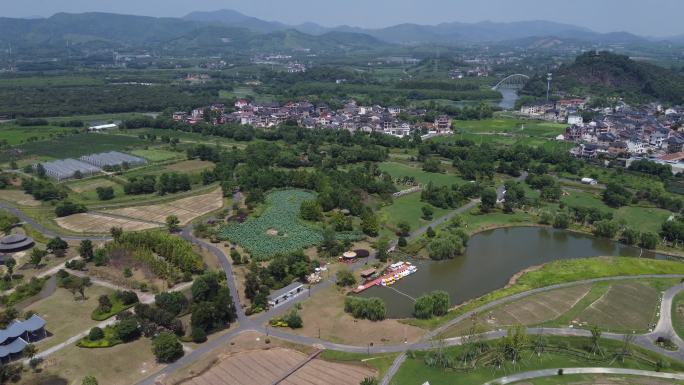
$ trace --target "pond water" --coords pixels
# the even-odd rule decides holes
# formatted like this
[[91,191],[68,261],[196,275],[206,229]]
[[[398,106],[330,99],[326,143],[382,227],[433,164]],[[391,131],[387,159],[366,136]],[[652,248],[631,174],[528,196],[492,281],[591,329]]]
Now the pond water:
[[609,240],[578,233],[539,227],[516,227],[497,229],[476,234],[470,239],[465,254],[447,261],[411,260],[419,267],[417,272],[399,281],[391,287],[373,287],[360,294],[365,297],[381,297],[387,305],[389,317],[410,317],[413,310],[413,302],[406,295],[415,298],[434,290],[446,290],[450,295],[452,304],[459,304],[505,286],[513,275],[526,268],[555,260],[603,256],[624,256],[652,258],[665,258],[665,256]]

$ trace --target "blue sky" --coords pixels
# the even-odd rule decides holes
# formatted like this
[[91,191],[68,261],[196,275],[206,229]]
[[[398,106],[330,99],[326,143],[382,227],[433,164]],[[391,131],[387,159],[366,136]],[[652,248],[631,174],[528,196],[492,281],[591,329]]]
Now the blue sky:
[[474,22],[487,20],[504,22],[527,20],[548,20],[584,26],[600,32],[623,31],[652,36],[667,36],[684,34],[684,0],[343,0],[134,0],[3,0],[0,15],[10,17],[48,16],[57,12],[75,12],[98,11],[157,16],[181,16],[196,10],[234,9],[251,16],[293,24],[311,21],[328,26],[344,24],[365,27],[380,27],[407,22],[423,24],[434,24],[451,21]]

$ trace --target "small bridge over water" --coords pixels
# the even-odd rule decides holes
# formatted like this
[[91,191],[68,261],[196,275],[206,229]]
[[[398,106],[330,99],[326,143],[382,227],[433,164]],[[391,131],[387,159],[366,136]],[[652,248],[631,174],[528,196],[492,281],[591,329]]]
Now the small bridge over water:
[[508,89],[519,90],[523,88],[530,78],[529,76],[522,74],[513,74],[506,77],[493,86],[492,90]]

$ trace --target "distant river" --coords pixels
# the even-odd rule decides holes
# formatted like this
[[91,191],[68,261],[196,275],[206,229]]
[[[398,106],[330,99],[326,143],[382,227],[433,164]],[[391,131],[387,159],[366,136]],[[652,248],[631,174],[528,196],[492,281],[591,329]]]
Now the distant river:
[[518,94],[516,90],[508,89],[500,89],[499,91],[503,97],[498,105],[502,108],[508,110],[513,109],[518,98],[519,98]]
[[476,234],[470,240],[464,255],[448,261],[412,260],[419,267],[417,272],[401,280],[390,288],[374,287],[360,294],[366,297],[380,297],[386,301],[389,317],[410,317],[413,310],[413,302],[393,288],[414,298],[434,290],[444,290],[450,293],[452,304],[459,304],[505,286],[513,275],[526,268],[556,260],[603,256],[624,256],[652,258],[665,258],[665,256],[609,240],[579,233],[536,227],[516,227],[497,229]]

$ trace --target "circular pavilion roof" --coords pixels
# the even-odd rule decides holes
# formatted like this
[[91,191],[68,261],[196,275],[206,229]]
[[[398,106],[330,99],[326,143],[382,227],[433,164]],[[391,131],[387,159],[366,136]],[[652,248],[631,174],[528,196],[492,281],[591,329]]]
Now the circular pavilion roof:
[[348,251],[344,253],[343,256],[345,259],[352,259],[357,257],[357,254],[355,252],[351,251]]
[[17,251],[33,245],[34,242],[33,239],[23,234],[12,234],[7,236],[0,238],[0,252],[8,252]]

